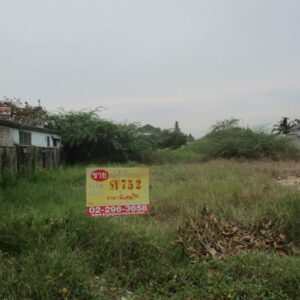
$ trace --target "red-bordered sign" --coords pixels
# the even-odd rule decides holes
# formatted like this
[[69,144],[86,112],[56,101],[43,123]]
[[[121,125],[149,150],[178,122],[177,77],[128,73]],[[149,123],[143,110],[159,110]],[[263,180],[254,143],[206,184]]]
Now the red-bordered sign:
[[86,175],[86,196],[86,213],[88,217],[109,216],[134,215],[141,215],[149,213],[149,169],[145,168],[88,168]]

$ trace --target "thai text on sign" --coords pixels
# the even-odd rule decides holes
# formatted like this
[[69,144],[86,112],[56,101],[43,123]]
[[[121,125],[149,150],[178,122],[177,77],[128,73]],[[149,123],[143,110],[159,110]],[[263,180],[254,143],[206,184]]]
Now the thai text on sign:
[[86,212],[89,217],[106,216],[131,215],[138,215],[147,214],[149,211],[149,168],[88,168],[86,172]]

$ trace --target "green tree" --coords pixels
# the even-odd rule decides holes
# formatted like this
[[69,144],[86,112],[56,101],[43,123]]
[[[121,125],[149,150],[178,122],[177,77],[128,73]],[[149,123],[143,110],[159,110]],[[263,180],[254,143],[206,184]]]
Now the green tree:
[[72,111],[67,112],[62,110],[58,113],[50,115],[49,120],[49,126],[54,129],[60,130],[62,135],[62,140],[68,162],[101,161],[113,161],[122,162],[132,160],[140,161],[145,160],[152,150],[152,146],[149,137],[139,134],[138,127],[134,124],[118,124],[100,118],[98,114],[99,108],[94,110]]
[[186,145],[188,140],[188,136],[186,134],[182,133],[179,126],[178,121],[175,122],[175,127],[172,129],[157,130],[155,133],[150,136],[151,139],[154,147],[157,148],[170,148],[174,149],[178,148],[183,145]]
[[278,134],[284,134],[288,133],[291,128],[297,123],[297,120],[291,121],[290,121],[288,117],[282,117],[282,118],[278,123],[273,126],[273,128],[272,132]]
[[180,129],[179,126],[178,121],[175,121],[175,124],[174,131],[178,133],[182,131]]
[[221,121],[217,121],[211,128],[211,130],[212,132],[217,131],[222,131],[222,130],[234,128],[239,127],[240,120],[235,118],[229,118],[231,119],[226,119]]
[[187,138],[187,142],[191,142],[195,141],[195,138],[191,135],[193,134],[189,134]]

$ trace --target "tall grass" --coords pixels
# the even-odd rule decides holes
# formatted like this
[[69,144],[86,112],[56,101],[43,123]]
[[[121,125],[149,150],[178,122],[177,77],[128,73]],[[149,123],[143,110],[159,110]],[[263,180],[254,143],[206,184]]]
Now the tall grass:
[[198,153],[188,146],[182,146],[181,148],[175,149],[165,148],[167,149],[162,149],[154,151],[153,152],[149,157],[148,160],[153,164],[162,164],[169,163],[176,164],[184,162],[187,163],[192,163],[199,162],[203,161],[203,154],[199,153]]
[[282,222],[290,242],[299,243],[299,220],[300,198],[298,191],[281,187],[277,183],[274,177],[291,172],[300,174],[300,165],[287,163],[242,163],[221,160],[198,164],[154,166],[150,168],[151,184],[150,188],[151,214],[144,217],[125,217],[122,242],[123,262],[121,267],[118,258],[120,246],[120,226],[117,217],[89,219],[85,216],[85,168],[80,166],[56,169],[42,174],[33,181],[20,180],[15,187],[0,190],[0,299],[116,299],[121,296],[131,299],[296,299],[300,297],[300,258],[295,256],[279,257],[271,253],[252,252],[231,258],[223,262],[204,258],[193,264],[184,256],[181,249],[171,242],[176,238],[178,228],[189,216],[200,217],[200,212],[204,204],[208,204],[218,218],[231,221],[252,222],[265,217]]

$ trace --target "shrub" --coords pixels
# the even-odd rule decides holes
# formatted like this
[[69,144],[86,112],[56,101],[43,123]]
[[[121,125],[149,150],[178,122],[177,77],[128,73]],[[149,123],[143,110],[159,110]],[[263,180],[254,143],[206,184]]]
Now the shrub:
[[16,177],[12,171],[9,169],[5,168],[1,171],[0,176],[0,188],[1,188],[5,189],[15,185],[16,183]]
[[143,160],[148,156],[152,149],[152,145],[149,138],[140,134],[135,124],[117,124],[100,118],[97,114],[97,110],[72,112],[63,112],[50,116],[49,126],[61,131],[64,148],[68,162],[104,161],[125,162],[131,160]]
[[258,159],[267,158],[275,160],[286,159],[295,159],[299,158],[299,151],[287,140],[281,137],[261,131],[248,128],[236,127],[231,127],[227,128],[223,128],[220,130],[213,130],[203,138],[199,140],[192,145],[194,151],[202,153],[207,159],[216,158],[237,158]]
[[176,149],[186,144],[188,140],[188,136],[183,133],[180,131],[170,130],[167,129],[163,130],[159,130],[150,136],[153,144],[155,148],[159,148],[162,149],[167,148]]

